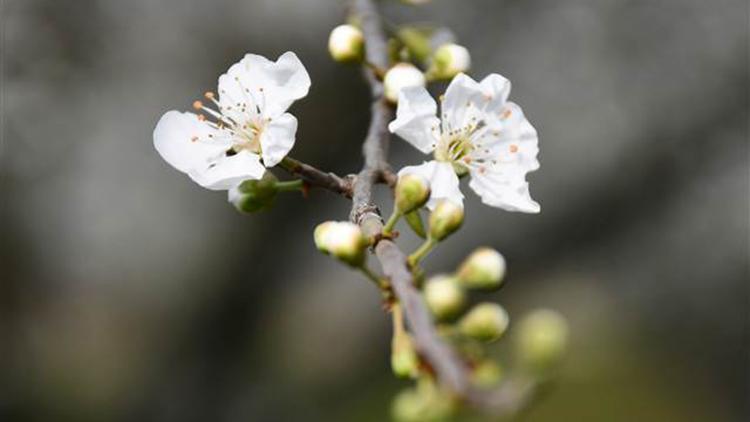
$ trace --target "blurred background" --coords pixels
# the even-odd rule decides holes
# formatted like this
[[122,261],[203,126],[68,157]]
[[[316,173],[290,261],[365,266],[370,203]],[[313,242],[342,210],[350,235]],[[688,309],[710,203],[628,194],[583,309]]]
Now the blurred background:
[[[235,212],[222,193],[206,191],[166,164],[152,148],[152,131],[162,112],[186,108],[206,90],[215,90],[217,77],[248,51],[274,58],[288,49],[300,55],[314,82],[309,96],[292,108],[301,123],[292,156],[344,175],[361,167],[359,150],[368,122],[367,89],[357,69],[332,63],[326,52],[327,33],[344,18],[343,3],[331,0],[4,0],[2,7],[2,132],[0,182],[0,421],[157,421],[387,421],[391,396],[409,384],[392,378],[388,362],[390,328],[375,291],[361,277],[314,250],[310,230],[323,219],[346,219],[350,202],[318,190],[307,199],[288,193],[271,212],[248,216]],[[512,320],[537,307],[558,308],[571,322],[571,349],[554,389],[524,417],[530,421],[738,421],[748,418],[748,194],[748,2],[741,0],[475,0],[437,0],[419,9],[389,2],[385,8],[388,23],[433,22],[448,26],[473,53],[475,77],[498,71],[513,81],[512,99],[521,104],[540,134],[541,169],[530,176],[532,194],[542,205],[541,215],[514,214],[485,207],[467,189],[467,225],[425,262],[432,272],[450,271],[477,245],[499,248],[510,264],[506,287],[492,297],[510,310]],[[394,167],[421,162],[422,154],[396,139],[391,150]],[[418,240],[404,235],[404,246],[414,247]]]

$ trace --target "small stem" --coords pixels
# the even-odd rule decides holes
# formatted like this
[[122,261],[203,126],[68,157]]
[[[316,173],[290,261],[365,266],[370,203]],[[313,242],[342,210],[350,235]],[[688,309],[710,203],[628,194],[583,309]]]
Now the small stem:
[[385,75],[386,71],[387,70],[383,69],[376,65],[366,60],[363,64],[367,67],[372,70],[373,74],[377,77],[377,79],[382,81]]
[[275,186],[279,192],[289,191],[294,191],[301,190],[304,185],[304,181],[300,179],[289,181],[276,182]]
[[398,302],[394,302],[391,307],[392,314],[393,328],[393,337],[401,336],[405,333],[405,329],[403,313],[401,306]]
[[382,233],[385,235],[390,235],[398,221],[402,215],[400,211],[395,207],[391,215],[386,223],[383,228]]
[[428,237],[422,245],[408,257],[408,262],[412,267],[415,266],[430,253],[431,250],[436,246],[438,242],[433,239],[432,237]]
[[378,276],[368,267],[366,263],[363,263],[358,269],[381,290],[388,290],[388,285],[387,281],[383,279]]

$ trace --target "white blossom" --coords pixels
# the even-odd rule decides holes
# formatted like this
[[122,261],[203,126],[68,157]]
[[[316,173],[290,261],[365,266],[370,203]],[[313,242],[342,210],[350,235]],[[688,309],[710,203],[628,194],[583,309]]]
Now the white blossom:
[[307,95],[311,83],[307,71],[294,53],[288,51],[274,62],[258,55],[248,54],[218,79],[218,96],[210,92],[204,95],[213,104],[213,108],[195,100],[193,106],[200,114],[188,112],[170,111],[164,114],[154,130],[154,147],[167,162],[202,186],[214,190],[228,190],[245,180],[262,178],[266,167],[273,167],[283,159],[294,145],[297,126],[297,119],[286,111],[294,101]]
[[510,92],[510,81],[497,74],[491,74],[479,83],[464,74],[459,74],[453,79],[441,101],[441,118],[437,118],[437,104],[423,87],[405,88],[400,93],[396,118],[389,126],[390,131],[397,134],[425,154],[433,153],[435,160],[402,169],[398,175],[413,173],[422,175],[431,181],[432,197],[427,206],[432,210],[439,199],[448,199],[462,205],[463,197],[459,189],[459,177],[469,173],[471,179],[469,185],[481,198],[485,204],[511,211],[538,213],[540,206],[531,198],[526,180],[526,174],[539,168],[537,159],[538,147],[537,132],[527,120],[519,106],[507,100]]

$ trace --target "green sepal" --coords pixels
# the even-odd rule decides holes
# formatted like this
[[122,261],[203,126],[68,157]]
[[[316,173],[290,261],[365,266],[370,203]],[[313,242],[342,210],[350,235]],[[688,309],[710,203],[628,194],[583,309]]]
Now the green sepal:
[[418,209],[413,211],[404,215],[404,217],[408,224],[411,228],[419,237],[424,239],[426,236],[424,225]]

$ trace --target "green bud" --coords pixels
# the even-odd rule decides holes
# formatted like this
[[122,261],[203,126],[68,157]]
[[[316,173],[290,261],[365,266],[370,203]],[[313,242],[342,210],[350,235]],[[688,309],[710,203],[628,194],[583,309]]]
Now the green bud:
[[533,311],[522,319],[518,326],[517,348],[518,358],[527,369],[538,371],[546,371],[559,362],[567,347],[568,331],[568,325],[564,317],[554,310],[542,309]]
[[330,221],[321,224],[316,227],[314,231],[314,240],[317,248],[323,252],[329,254],[354,267],[360,266],[363,264],[365,256],[365,250],[368,244],[360,228],[356,225],[349,222],[336,222]]
[[441,46],[435,51],[430,69],[428,70],[428,74],[437,79],[451,79],[460,73],[465,72],[470,68],[471,62],[470,54],[466,48],[457,44],[449,43]]
[[439,242],[457,230],[462,225],[464,217],[463,207],[452,201],[446,199],[440,201],[430,215],[429,220],[430,232],[430,236]]
[[271,207],[274,203],[277,192],[276,184],[279,180],[270,172],[266,171],[261,179],[257,180],[246,180],[228,191],[228,200],[234,205],[236,209],[242,212],[249,213],[257,212]]
[[362,60],[364,56],[364,48],[365,46],[363,33],[360,29],[352,25],[344,24],[346,25],[340,25],[333,29],[329,37],[328,48],[331,55],[334,60],[340,62],[358,62]]
[[439,320],[448,320],[458,315],[465,305],[466,301],[466,296],[464,291],[454,277],[446,276],[434,276],[426,282],[424,289],[424,296],[427,306],[435,317]]
[[393,372],[396,376],[404,378],[413,378],[418,374],[419,364],[419,360],[411,338],[407,333],[403,332],[393,336],[392,342],[391,364]]
[[457,407],[454,400],[435,386],[427,386],[421,384],[416,388],[410,388],[402,391],[395,397],[391,408],[393,419],[400,422],[432,422],[447,421],[456,413]]
[[395,202],[398,209],[402,214],[407,214],[423,206],[429,198],[430,194],[429,182],[422,176],[415,174],[406,174],[398,178],[395,190]]
[[465,335],[484,342],[492,342],[497,340],[503,335],[507,328],[509,323],[509,317],[506,311],[498,304],[488,302],[479,304],[469,311],[459,322],[459,330]]
[[502,368],[495,362],[489,359],[485,359],[477,363],[472,372],[471,378],[474,384],[480,387],[490,388],[496,386],[502,378]]
[[475,250],[461,265],[456,274],[461,283],[468,288],[491,290],[499,288],[501,286],[506,270],[506,262],[502,255],[493,249],[487,247],[483,247]]

